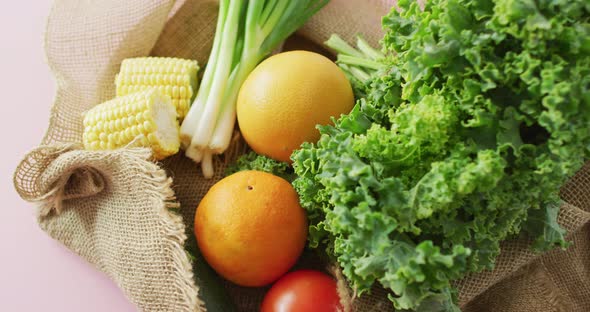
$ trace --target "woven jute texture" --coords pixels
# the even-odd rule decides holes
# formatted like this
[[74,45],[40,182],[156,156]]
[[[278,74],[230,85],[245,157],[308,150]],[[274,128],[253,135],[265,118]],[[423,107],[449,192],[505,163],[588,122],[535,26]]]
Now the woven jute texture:
[[[180,154],[158,163],[152,162],[147,149],[125,149],[108,152],[89,152],[81,149],[82,112],[114,96],[114,77],[123,58],[149,55],[193,58],[205,65],[212,42],[218,3],[213,0],[106,0],[98,1],[56,0],[48,18],[45,39],[47,61],[57,81],[57,93],[52,107],[49,127],[40,147],[29,153],[17,168],[14,176],[15,188],[24,199],[39,204],[38,220],[42,229],[112,278],[141,311],[206,311],[198,295],[200,285],[196,285],[190,261],[184,247],[187,236],[191,235],[195,207],[211,185],[222,177],[225,166],[247,149],[238,136],[226,154],[215,159],[216,175],[212,180],[203,180],[198,166]],[[561,189],[564,202],[558,219],[574,244],[567,251],[555,250],[540,256],[530,252],[526,240],[515,240],[504,243],[495,271],[472,275],[456,283],[462,308],[467,311],[590,311],[590,226],[586,225],[590,218],[590,164],[586,166]],[[284,45],[290,49],[305,48],[326,53],[321,44],[333,32],[350,41],[359,33],[376,46],[381,37],[380,18],[394,6],[394,0],[333,0]],[[385,289],[375,286],[370,294],[353,300],[352,309],[358,311],[392,311]],[[225,283],[230,295],[241,311],[256,311],[265,290],[244,288]]]

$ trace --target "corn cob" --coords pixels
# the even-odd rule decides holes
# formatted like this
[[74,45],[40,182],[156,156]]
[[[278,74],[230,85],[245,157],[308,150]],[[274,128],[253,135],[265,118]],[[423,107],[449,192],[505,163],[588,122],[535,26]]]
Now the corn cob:
[[116,98],[96,106],[85,113],[83,123],[84,127],[83,142],[86,150],[110,150],[130,145],[151,148],[155,159],[162,159],[178,152],[180,144],[179,137],[179,125],[175,108],[172,104],[169,96],[162,94],[155,88]]
[[170,96],[172,103],[176,108],[180,120],[182,120],[188,111],[197,89],[197,72],[199,68],[196,61],[176,58],[162,57],[142,57],[138,58],[125,59],[122,63],[119,74],[116,77],[116,92],[117,96],[121,96],[155,87],[162,93]]

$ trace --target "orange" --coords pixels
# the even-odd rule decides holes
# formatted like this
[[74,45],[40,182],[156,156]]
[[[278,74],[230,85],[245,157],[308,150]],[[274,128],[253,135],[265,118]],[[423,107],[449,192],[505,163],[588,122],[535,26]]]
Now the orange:
[[307,232],[307,222],[305,213],[299,203],[298,195],[289,182],[272,174],[259,171],[241,171],[219,181],[209,190],[198,206],[195,217],[195,233],[199,248],[209,265],[219,274],[228,280],[242,286],[263,286],[275,281],[290,269],[296,262],[306,244]]
[[242,135],[253,150],[276,160],[289,162],[291,153],[304,142],[316,142],[320,135],[315,125],[331,123],[331,118],[350,112],[354,104],[354,98],[351,86],[345,75],[335,63],[320,54],[306,51],[291,51],[272,56],[261,63],[252,71],[240,89],[237,102],[237,118]]

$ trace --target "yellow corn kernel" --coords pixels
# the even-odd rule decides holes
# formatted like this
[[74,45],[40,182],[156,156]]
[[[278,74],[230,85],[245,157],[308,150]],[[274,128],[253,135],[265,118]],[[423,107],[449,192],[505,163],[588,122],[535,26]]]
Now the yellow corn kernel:
[[176,110],[169,96],[161,93],[156,89],[148,89],[143,91],[116,98],[96,106],[85,113],[83,122],[84,126],[83,141],[85,148],[89,150],[110,150],[131,145],[151,148],[155,159],[159,160],[177,153],[180,147],[179,132],[179,124]]
[[197,74],[199,68],[197,61],[177,58],[161,57],[138,57],[124,60],[121,65],[120,71],[116,77],[116,92],[117,96],[124,96],[128,94],[145,90],[149,88],[157,88],[162,93],[167,95],[172,99],[177,111],[180,120],[182,120],[188,111],[188,107],[193,100],[198,87]]

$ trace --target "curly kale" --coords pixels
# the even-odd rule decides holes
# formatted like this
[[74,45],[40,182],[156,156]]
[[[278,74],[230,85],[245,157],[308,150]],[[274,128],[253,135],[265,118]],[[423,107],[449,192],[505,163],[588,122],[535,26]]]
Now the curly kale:
[[346,276],[360,294],[377,282],[393,291],[391,298],[396,309],[429,310],[457,310],[451,282],[469,273],[493,268],[501,241],[519,235],[531,237],[533,250],[541,251],[566,245],[565,234],[556,221],[560,201],[558,188],[590,158],[590,2],[583,0],[428,0],[423,11],[414,1],[398,0],[400,11],[392,10],[382,21],[386,33],[382,43],[387,56],[380,61],[381,67],[359,88],[363,94],[350,114],[343,116],[332,126],[320,126],[321,138],[316,144],[307,143],[292,156],[296,178],[293,183],[310,218],[310,246],[323,246],[341,265]]
[[288,163],[276,161],[265,156],[259,155],[254,152],[249,152],[239,157],[237,161],[228,167],[225,172],[226,176],[244,170],[255,170],[270,173],[281,177],[290,182],[294,179],[294,175],[292,167]]

